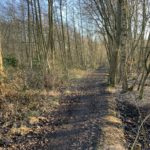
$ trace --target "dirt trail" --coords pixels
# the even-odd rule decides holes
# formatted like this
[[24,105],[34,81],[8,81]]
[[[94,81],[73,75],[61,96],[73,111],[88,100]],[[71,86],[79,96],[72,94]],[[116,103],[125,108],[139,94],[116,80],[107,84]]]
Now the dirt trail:
[[63,99],[61,103],[60,114],[60,118],[64,118],[64,123],[57,128],[56,127],[55,137],[52,137],[50,144],[51,149],[69,150],[78,149],[83,149],[81,150],[89,149],[93,150],[98,148],[98,144],[100,143],[101,135],[101,127],[100,129],[101,121],[102,117],[106,114],[107,114],[107,101],[105,101],[105,97],[107,94],[105,91],[106,86],[105,81],[106,76],[105,73],[101,74],[95,72],[91,74],[85,79],[80,80],[76,87],[73,87],[69,90],[77,91],[72,94],[72,95],[65,97],[63,97]]
[[45,123],[43,133],[37,134],[27,135],[23,140],[17,140],[16,143],[22,142],[22,143],[23,147],[18,149],[22,149],[49,150],[120,150],[124,150],[123,141],[123,131],[119,129],[121,128],[121,123],[117,120],[116,116],[115,107],[115,101],[113,101],[113,95],[106,91],[107,86],[106,82],[107,76],[104,69],[102,69],[95,72],[90,73],[86,78],[78,80],[72,81],[76,83],[72,87],[68,87],[68,89],[72,93],[61,97],[59,109],[51,114],[49,118],[49,122]]

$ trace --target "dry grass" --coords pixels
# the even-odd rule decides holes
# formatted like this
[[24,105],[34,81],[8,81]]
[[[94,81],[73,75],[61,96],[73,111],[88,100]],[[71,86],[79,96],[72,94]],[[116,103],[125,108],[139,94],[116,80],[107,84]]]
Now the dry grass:
[[[124,139],[124,135],[122,130],[117,127],[113,126],[106,126],[101,130],[103,130],[104,140],[105,145],[112,146],[116,147],[116,145],[120,145],[123,144],[119,141],[122,141]],[[116,148],[115,150],[117,150]]]
[[[25,85],[25,81],[23,75],[21,71],[12,72],[12,70],[10,71],[8,75],[4,82],[4,84],[1,84],[0,107],[0,119],[3,123],[1,127],[0,134],[1,135],[1,131],[6,128],[8,129],[8,133],[2,135],[7,138],[12,135],[17,134],[23,135],[27,134],[32,131],[32,125],[37,124],[41,122],[47,121],[47,117],[43,117],[43,114],[48,114],[59,106],[59,101],[61,93],[57,90],[52,90],[46,89],[48,90],[42,89],[26,89],[24,90]],[[1,141],[1,136],[0,138]]]
[[[41,88],[43,89],[28,88],[26,84],[27,84],[26,80],[25,80],[23,72],[19,70],[16,71],[12,70],[6,73],[8,73],[7,79],[6,77],[4,84],[1,85],[1,89],[2,93],[0,96],[0,120],[4,120],[3,121],[2,127],[0,131],[0,135],[2,135],[2,131],[6,129],[6,127],[8,131],[1,137],[0,136],[0,140],[4,137],[7,139],[17,134],[21,135],[25,135],[31,132],[40,132],[42,131],[38,127],[38,124],[44,124],[44,122],[48,122],[48,116],[50,113],[58,108],[60,104],[59,102],[61,94],[62,93],[58,90],[54,89],[47,89]],[[69,73],[71,74],[73,78],[81,78],[86,77],[87,73],[86,71],[74,69]],[[64,95],[69,95],[73,93],[75,91],[70,90],[66,90],[65,92],[64,90]],[[36,126],[37,128],[33,128]]]
[[31,116],[27,119],[29,119],[29,122],[31,125],[39,123],[41,121],[47,121],[49,120],[45,117],[40,116],[38,117]]
[[106,91],[113,94],[116,93],[117,89],[114,87],[108,86],[106,89]]
[[109,116],[105,116],[103,119],[108,122],[116,124],[122,124],[121,120],[111,115],[107,115]]
[[25,135],[33,131],[32,130],[32,129],[27,127],[23,125],[21,127],[17,128],[11,128],[10,133],[12,135],[18,134],[23,135]]
[[80,79],[86,77],[88,74],[88,72],[84,70],[78,69],[71,69],[73,70],[69,70],[69,76],[72,78]]

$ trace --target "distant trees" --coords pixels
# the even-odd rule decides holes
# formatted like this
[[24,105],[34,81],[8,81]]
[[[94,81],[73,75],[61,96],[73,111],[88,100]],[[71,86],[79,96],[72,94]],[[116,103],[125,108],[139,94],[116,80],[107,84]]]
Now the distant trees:
[[[93,0],[93,4],[96,5],[92,8],[96,10],[95,13],[96,15],[100,16],[99,19],[98,25],[101,24],[99,27],[102,33],[103,34],[107,49],[107,53],[109,64],[109,83],[113,86],[115,86],[117,80],[116,80],[118,69],[119,69],[121,74],[121,78],[123,90],[125,90],[126,91],[128,86],[127,85],[126,65],[126,46],[128,33],[127,32],[127,10],[128,6],[126,1],[121,0],[113,1],[106,1],[100,0],[102,1]],[[120,68],[118,68],[118,64],[120,63]],[[120,53],[120,58],[118,57],[119,55]],[[96,17],[98,16],[93,16]]]
[[[150,15],[149,17],[150,9],[146,6],[150,6],[150,0],[91,0],[78,0],[71,2],[67,0],[42,0],[44,1],[36,0],[28,0],[24,1],[22,0],[14,2],[10,0],[1,4],[1,8],[5,7],[5,11],[1,11],[1,23],[0,31],[1,29],[2,46],[4,57],[7,55],[14,55],[18,59],[19,65],[22,65],[33,70],[38,67],[43,72],[46,74],[53,74],[54,70],[58,70],[67,74],[68,70],[72,68],[82,68],[97,67],[100,63],[105,61],[105,50],[106,50],[109,72],[109,78],[108,80],[110,85],[114,86],[118,83],[122,83],[122,89],[125,91],[133,89],[138,81],[140,80],[138,89],[142,92],[143,86],[149,74],[148,68],[149,56],[149,44],[147,36],[147,32],[149,25]],[[128,86],[128,81],[132,76],[133,72],[135,73],[137,80],[132,85]]]
[[118,7],[117,3],[110,1],[100,1],[94,0],[89,2],[85,2],[86,6],[87,5],[86,9],[89,9],[90,14],[89,15],[93,18],[97,25],[99,30],[103,37],[106,45],[107,54],[109,65],[109,83],[113,86],[115,86],[116,82],[116,78],[118,61],[118,55],[120,42],[121,20],[121,15],[119,11],[120,11]]
[[142,47],[146,47],[147,40],[146,35],[146,31],[149,27],[148,20],[150,20],[149,13],[149,8],[145,6],[149,6],[150,2],[149,0],[135,0],[131,1],[125,0],[95,0],[91,1],[84,1],[83,6],[85,13],[86,18],[91,20],[92,19],[94,20],[97,27],[98,32],[102,35],[104,40],[107,53],[107,56],[109,64],[109,81],[110,85],[115,86],[115,84],[121,82],[123,91],[128,91],[128,80],[131,76],[130,77],[131,72],[136,72],[138,76],[142,74],[144,67],[145,54],[147,50]]
[[[103,61],[101,55],[104,51],[104,47],[99,38],[94,32],[92,28],[86,29],[85,22],[82,17],[82,12],[81,0],[78,4],[78,8],[74,8],[75,5],[66,0],[59,0],[55,1],[51,0],[42,0],[44,1],[36,0],[20,0],[15,2],[8,0],[7,2],[1,3],[1,11],[0,13],[2,18],[0,24],[1,24],[0,29],[2,32],[1,36],[3,44],[2,43],[4,57],[11,56],[15,57],[18,61],[19,66],[31,71],[38,71],[42,74],[49,74],[49,76],[55,76],[55,72],[63,73],[67,74],[69,69],[74,68],[94,68],[99,66]],[[90,23],[86,22],[87,28]]]

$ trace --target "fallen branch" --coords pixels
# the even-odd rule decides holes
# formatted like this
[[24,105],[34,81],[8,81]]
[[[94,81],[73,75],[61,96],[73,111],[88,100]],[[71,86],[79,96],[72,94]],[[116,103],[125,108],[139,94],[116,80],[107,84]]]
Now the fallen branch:
[[138,139],[140,132],[141,129],[146,121],[150,118],[150,114],[146,116],[139,127],[136,137],[133,144],[131,148],[131,150],[134,150],[135,145]]

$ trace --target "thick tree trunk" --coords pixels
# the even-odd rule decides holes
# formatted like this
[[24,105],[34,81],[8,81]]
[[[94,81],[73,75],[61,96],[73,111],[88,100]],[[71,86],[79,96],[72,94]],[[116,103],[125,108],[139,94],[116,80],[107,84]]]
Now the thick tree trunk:
[[114,87],[116,83],[116,79],[117,67],[118,64],[116,63],[118,63],[117,58],[118,60],[117,56],[118,58],[118,51],[113,51],[112,56],[110,59],[110,63],[109,67],[110,65],[109,74],[109,84]]
[[147,77],[148,79],[149,73],[150,72],[146,72],[146,74],[145,74],[141,84],[141,87],[139,97],[141,100],[143,97],[144,88]]
[[122,89],[125,93],[128,89],[127,79],[126,64],[126,57],[127,41],[127,35],[128,37],[127,32],[127,1],[125,0],[120,0],[120,4],[119,4],[121,7],[121,26],[122,30],[121,37],[121,44],[120,49],[121,57],[120,61],[121,59],[121,66],[120,64],[121,69],[120,67],[121,73]]

